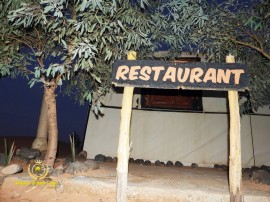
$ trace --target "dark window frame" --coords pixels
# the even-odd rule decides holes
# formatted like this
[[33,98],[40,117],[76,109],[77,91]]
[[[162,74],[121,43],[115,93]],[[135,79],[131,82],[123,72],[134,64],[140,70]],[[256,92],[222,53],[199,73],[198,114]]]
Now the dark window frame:
[[[203,111],[202,98],[202,91],[200,90],[184,90],[158,89],[145,88],[141,89],[141,109],[147,109],[168,110],[191,111]],[[188,57],[186,58],[180,58],[175,60],[174,62],[200,62],[200,58],[199,57],[193,58],[195,57]]]

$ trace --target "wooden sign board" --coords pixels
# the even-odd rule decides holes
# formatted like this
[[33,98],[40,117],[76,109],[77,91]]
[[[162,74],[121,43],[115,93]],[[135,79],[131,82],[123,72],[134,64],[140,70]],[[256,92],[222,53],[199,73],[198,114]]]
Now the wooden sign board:
[[180,89],[180,88],[184,89],[213,90],[228,90],[243,91],[248,88],[248,68],[244,64],[232,63],[204,63],[200,62],[190,63],[177,63],[164,61],[146,60],[117,60],[113,66],[112,81],[115,86],[128,86],[146,88]]

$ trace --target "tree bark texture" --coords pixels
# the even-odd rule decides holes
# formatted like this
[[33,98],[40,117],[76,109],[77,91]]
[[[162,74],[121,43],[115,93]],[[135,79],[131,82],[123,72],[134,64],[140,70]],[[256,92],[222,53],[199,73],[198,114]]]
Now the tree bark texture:
[[56,98],[55,91],[57,87],[55,80],[52,80],[49,85],[45,85],[45,100],[47,105],[48,119],[49,136],[48,137],[48,146],[45,158],[44,163],[51,167],[53,167],[56,156],[57,151],[58,137],[57,117],[56,108]]
[[[117,202],[126,202],[127,200],[127,193],[128,171],[128,164],[130,153],[129,141],[130,131],[130,127],[132,108],[132,104],[134,87],[125,87],[124,90],[122,101],[121,118],[120,125],[120,129],[119,140],[117,158],[118,156],[117,169],[117,180],[116,182]],[[132,51],[131,50],[128,54],[128,60],[136,60],[136,52]]]
[[47,149],[47,145],[48,129],[48,120],[47,105],[45,99],[45,92],[44,90],[43,98],[41,106],[41,110],[40,113],[38,126],[37,130],[37,134],[36,138],[33,143],[32,146],[33,149],[45,150]]
[[[238,99],[239,99],[237,91],[228,91],[229,104],[230,120],[230,136],[229,141],[230,145],[229,164],[229,174],[230,196],[230,201],[233,202],[241,202],[243,201],[242,184],[242,174],[241,151],[241,132],[240,117],[239,104]],[[230,55],[226,57],[226,62],[229,63],[235,63],[235,58],[231,55]]]

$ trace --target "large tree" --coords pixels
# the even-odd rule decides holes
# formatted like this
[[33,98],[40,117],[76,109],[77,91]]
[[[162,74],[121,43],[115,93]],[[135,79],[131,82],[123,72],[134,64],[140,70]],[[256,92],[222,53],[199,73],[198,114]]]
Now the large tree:
[[270,0],[244,1],[231,0],[233,1],[223,2],[217,1],[209,2],[204,8],[204,12],[208,18],[202,27],[194,27],[189,37],[191,42],[198,41],[191,45],[190,51],[199,51],[204,53],[209,61],[215,61],[224,62],[225,56],[230,53],[236,56],[239,62],[245,63],[249,66],[250,72],[250,90],[245,96],[247,100],[242,107],[242,111],[249,111],[251,108],[257,110],[259,107],[270,104],[270,80],[268,75],[270,75]]
[[[71,90],[76,86],[75,90],[85,100],[89,100],[96,114],[100,109],[100,98],[111,90],[110,76],[113,60],[125,58],[128,51],[133,50],[138,51],[141,57],[147,53],[154,51],[164,44],[178,50],[187,45],[186,35],[195,26],[201,27],[207,18],[204,14],[202,8],[206,4],[196,0],[191,1],[185,0],[163,1],[159,2],[146,0],[73,0],[42,0],[38,1],[28,0],[19,1],[13,0],[8,0],[0,3],[1,11],[0,17],[5,23],[0,28],[0,50],[3,54],[0,62],[1,74],[5,75],[11,72],[25,72],[30,79],[30,87],[39,83],[43,85],[45,102],[47,107],[49,134],[47,151],[44,162],[52,167],[56,156],[58,138],[56,108],[56,89],[65,82],[71,84]],[[170,24],[173,19],[178,21],[176,25]]]

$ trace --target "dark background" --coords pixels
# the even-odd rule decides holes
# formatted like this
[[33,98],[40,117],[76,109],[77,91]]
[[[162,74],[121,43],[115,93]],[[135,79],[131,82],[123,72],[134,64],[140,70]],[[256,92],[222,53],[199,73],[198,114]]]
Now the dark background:
[[[36,136],[40,110],[43,96],[43,88],[41,83],[34,85],[34,87],[30,88],[26,79],[19,77],[15,79],[7,78],[1,78],[0,81],[0,136]],[[72,99],[72,98],[61,93],[61,87],[58,87],[56,92],[57,96],[57,114],[58,124],[59,140],[66,142],[69,142],[69,136],[72,132],[76,132],[79,136],[81,141],[83,141],[87,122],[89,105],[85,103],[82,107]]]

